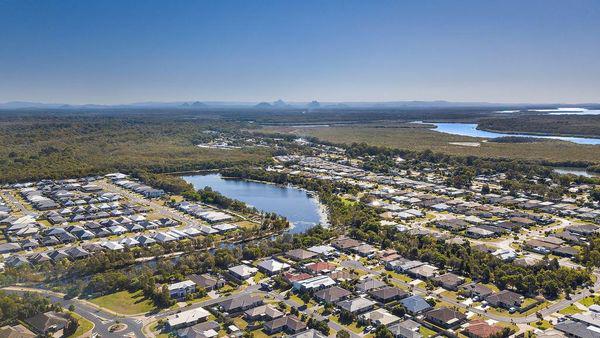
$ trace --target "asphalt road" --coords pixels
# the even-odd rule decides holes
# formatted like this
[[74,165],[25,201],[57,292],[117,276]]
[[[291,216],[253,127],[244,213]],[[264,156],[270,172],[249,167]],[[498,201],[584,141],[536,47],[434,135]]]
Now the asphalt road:
[[[99,334],[102,337],[124,337],[128,336],[143,337],[142,329],[143,325],[141,320],[133,317],[117,316],[89,305],[85,302],[77,299],[64,300],[60,295],[50,291],[35,288],[35,292],[40,293],[48,297],[51,301],[62,305],[66,309],[72,304],[75,308],[74,312],[88,320],[95,325],[92,331]],[[109,332],[108,328],[118,322],[127,325],[126,329],[118,333],[113,332]],[[7,292],[19,293],[30,292],[34,290],[29,288],[10,287],[2,289]]]

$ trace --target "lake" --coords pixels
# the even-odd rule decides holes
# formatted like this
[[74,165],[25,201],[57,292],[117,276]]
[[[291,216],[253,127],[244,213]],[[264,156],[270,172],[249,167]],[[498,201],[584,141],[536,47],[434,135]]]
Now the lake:
[[239,200],[262,211],[269,212],[273,212],[285,217],[294,225],[288,232],[291,233],[300,233],[320,223],[326,223],[326,220],[321,211],[320,205],[317,199],[309,195],[306,191],[290,186],[283,186],[239,179],[228,179],[224,178],[219,174],[210,174],[206,175],[201,175],[181,176],[184,180],[190,183],[197,189],[201,189],[208,186],[228,197],[234,199]]
[[[567,137],[557,136],[541,136],[526,134],[514,134],[491,132],[477,129],[477,124],[467,123],[428,123],[426,124],[431,124],[436,126],[434,130],[439,132],[457,135],[474,137],[485,138],[494,138],[511,136],[516,137],[530,137],[561,140],[581,144],[600,145],[600,139],[596,138]],[[421,121],[416,123],[422,123]]]

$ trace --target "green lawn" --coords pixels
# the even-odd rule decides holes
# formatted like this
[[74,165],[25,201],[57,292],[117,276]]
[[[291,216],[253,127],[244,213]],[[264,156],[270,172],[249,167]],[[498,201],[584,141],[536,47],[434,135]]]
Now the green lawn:
[[563,309],[559,311],[560,314],[569,315],[571,315],[583,312],[583,311],[576,306],[574,305],[570,305],[570,306]]
[[431,337],[435,335],[436,333],[436,332],[424,326],[421,326],[419,329],[419,333],[425,338]]
[[600,296],[590,296],[581,300],[580,303],[587,307],[588,307],[595,304],[600,304]]
[[102,296],[89,300],[93,303],[104,308],[123,314],[138,314],[156,310],[156,307],[151,300],[145,298],[140,290],[134,293],[127,291],[121,291],[115,293]]
[[155,338],[167,338],[171,336],[168,333],[162,332],[161,328],[158,327],[159,325],[158,321],[153,324],[151,324],[150,329],[150,330],[155,336]]
[[552,324],[549,322],[545,320],[539,320],[539,321],[529,324],[541,330],[546,330],[552,327]]
[[329,319],[347,329],[350,331],[351,331],[358,334],[362,333],[364,329],[363,327],[358,327],[356,322],[353,322],[348,325],[347,325],[340,323],[339,318],[338,316],[330,316]]
[[259,271],[253,277],[254,282],[257,283],[261,280],[267,277],[265,274]]
[[78,321],[78,325],[79,323],[77,330],[68,338],[72,338],[79,337],[91,330],[94,326],[94,324],[88,320],[73,312],[68,312]]
[[405,275],[397,273],[398,272],[392,271],[387,271],[386,273],[394,278],[406,283],[408,283],[412,282],[413,279]]
[[244,330],[248,325],[248,324],[244,319],[240,317],[237,317],[233,319],[233,323],[239,328],[242,330]]

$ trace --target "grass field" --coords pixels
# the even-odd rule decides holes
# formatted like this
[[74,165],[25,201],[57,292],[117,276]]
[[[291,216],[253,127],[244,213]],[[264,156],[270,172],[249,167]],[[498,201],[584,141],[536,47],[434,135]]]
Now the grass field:
[[345,328],[349,329],[348,330],[353,332],[359,334],[364,331],[364,327],[359,327],[356,322],[353,322],[348,325],[343,325],[345,324],[340,323],[338,316],[330,316],[329,319]]
[[144,297],[141,291],[138,291],[134,293],[127,291],[121,291],[115,293],[102,296],[89,300],[93,303],[104,308],[123,314],[138,314],[156,310],[156,308],[152,301]]
[[540,320],[531,324],[532,327],[533,326],[541,330],[546,330],[552,327],[552,324],[546,320]]
[[436,332],[424,326],[421,326],[419,329],[419,333],[425,338],[431,337],[435,335],[436,333]]
[[94,326],[94,324],[88,320],[73,312],[68,312],[78,321],[79,325],[76,331],[70,336],[68,337],[73,338],[79,337],[91,330]]
[[588,307],[595,304],[600,304],[600,296],[590,296],[581,300],[580,303]]
[[[272,131],[293,133],[304,136],[313,136],[330,142],[350,144],[356,142],[363,142],[372,145],[419,151],[430,149],[434,151],[452,155],[504,158],[535,160],[546,160],[555,162],[566,161],[577,161],[581,160],[600,163],[600,152],[598,146],[588,145],[580,145],[568,142],[556,141],[548,141],[532,143],[507,143],[481,142],[483,139],[442,133],[423,128],[377,128],[356,125],[349,127],[305,128],[299,128],[281,127],[264,129]],[[450,144],[450,142],[480,142],[479,147],[463,146]]]
[[559,311],[560,314],[569,315],[571,315],[583,312],[583,311],[576,306],[575,305],[571,305]]
[[166,338],[171,336],[167,333],[162,332],[158,322],[156,322],[152,324],[151,323],[150,330],[154,335],[155,338]]

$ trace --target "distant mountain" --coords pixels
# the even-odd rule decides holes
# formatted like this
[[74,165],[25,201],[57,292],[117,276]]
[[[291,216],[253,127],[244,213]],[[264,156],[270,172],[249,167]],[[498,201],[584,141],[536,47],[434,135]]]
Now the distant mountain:
[[597,103],[573,104],[558,104],[554,103],[542,104],[523,103],[515,104],[506,104],[483,102],[455,102],[439,100],[433,101],[399,101],[377,102],[360,101],[346,102],[320,102],[315,100],[308,102],[287,102],[280,99],[272,102],[222,101],[205,101],[151,102],[138,102],[126,104],[103,105],[97,104],[81,104],[49,103],[22,101],[13,101],[0,104],[0,109],[62,109],[66,110],[83,109],[158,109],[181,108],[227,108],[234,109],[255,108],[268,110],[277,109],[307,109],[311,110],[324,109],[348,109],[352,108],[361,109],[386,109],[419,108],[423,109],[430,108],[450,108],[471,107],[515,109],[550,109],[562,107],[584,107],[590,109],[596,109],[600,107]]
[[197,101],[196,101],[191,104],[191,107],[198,108],[202,108],[207,107],[209,106],[201,102]]
[[319,106],[321,106],[319,102],[315,100],[311,101],[311,102],[307,104],[307,108],[312,109],[316,109],[321,107]]
[[273,108],[273,105],[269,104],[271,103],[265,102],[261,102],[257,104],[253,107],[258,108]]
[[275,107],[281,108],[284,107],[288,107],[289,105],[282,100],[280,99],[276,101],[271,104]]

